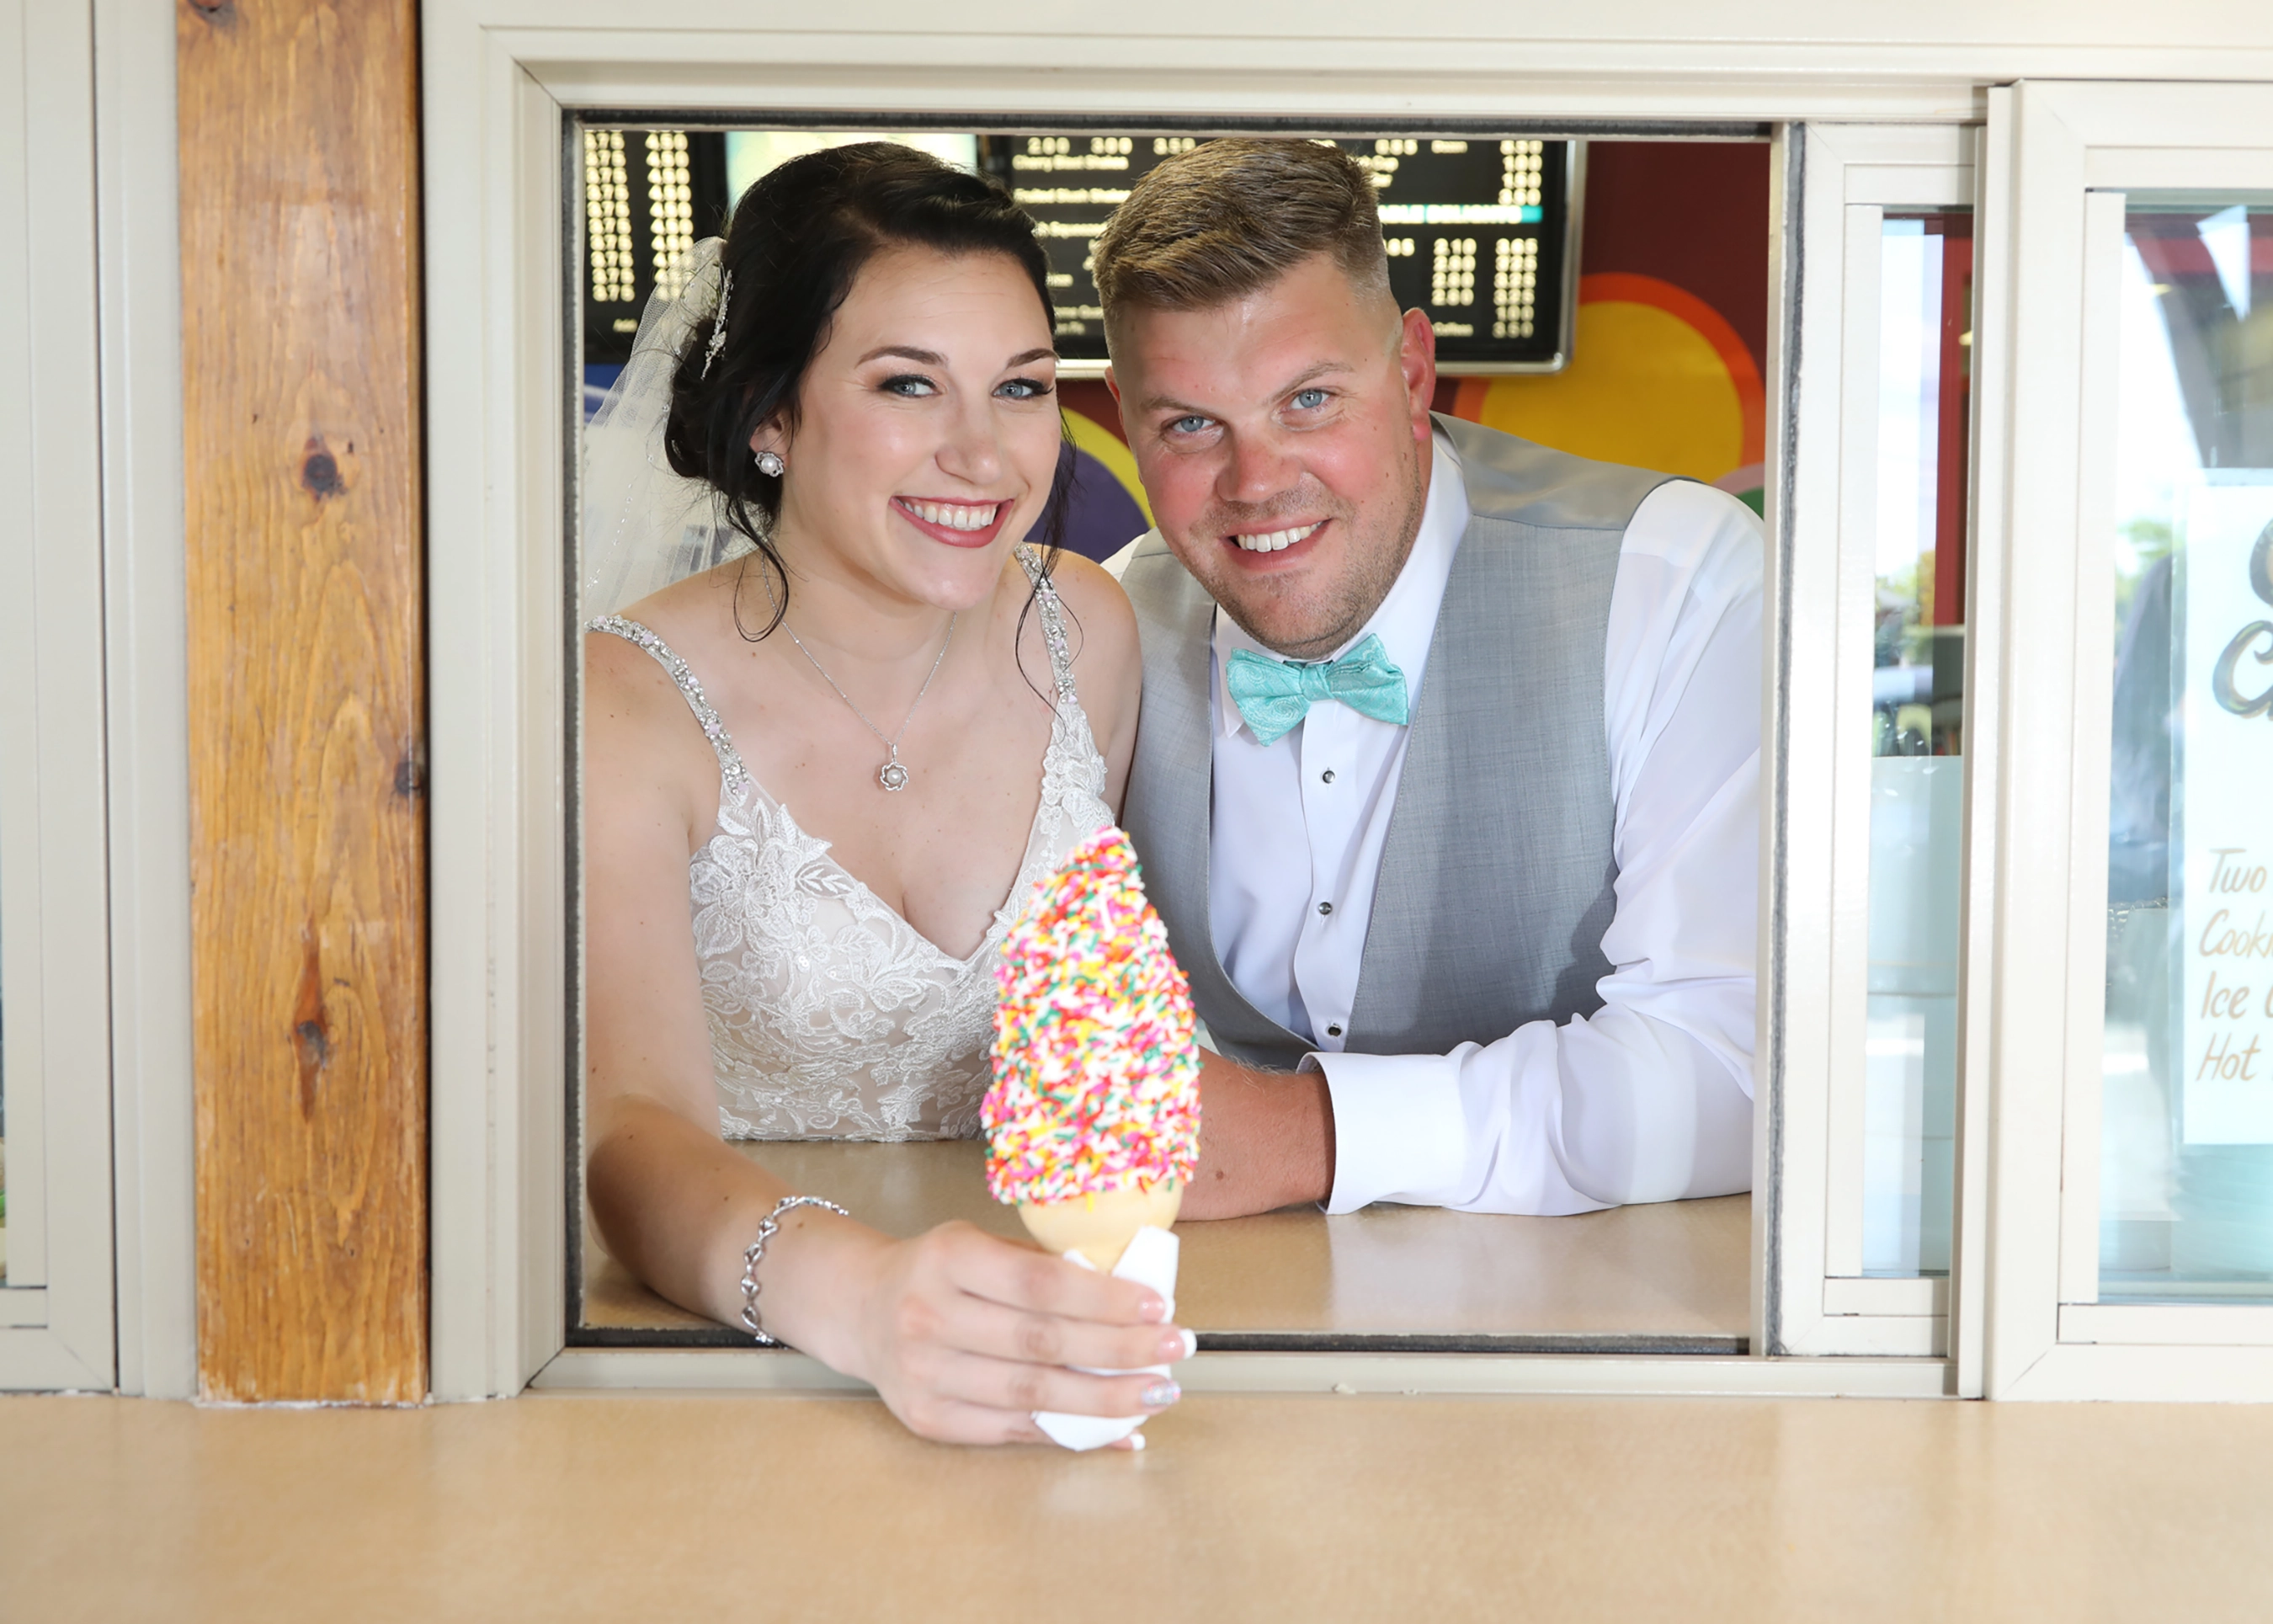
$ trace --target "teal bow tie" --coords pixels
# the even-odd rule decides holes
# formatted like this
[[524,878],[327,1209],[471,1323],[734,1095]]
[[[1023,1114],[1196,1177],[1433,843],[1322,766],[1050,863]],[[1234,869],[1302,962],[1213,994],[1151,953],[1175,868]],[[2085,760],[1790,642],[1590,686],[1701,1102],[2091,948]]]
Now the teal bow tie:
[[1296,665],[1265,658],[1243,649],[1232,653],[1226,667],[1226,683],[1245,724],[1263,744],[1269,746],[1303,720],[1313,703],[1334,700],[1369,718],[1403,726],[1409,719],[1409,697],[1404,673],[1387,658],[1379,636],[1369,633],[1342,658],[1328,663]]

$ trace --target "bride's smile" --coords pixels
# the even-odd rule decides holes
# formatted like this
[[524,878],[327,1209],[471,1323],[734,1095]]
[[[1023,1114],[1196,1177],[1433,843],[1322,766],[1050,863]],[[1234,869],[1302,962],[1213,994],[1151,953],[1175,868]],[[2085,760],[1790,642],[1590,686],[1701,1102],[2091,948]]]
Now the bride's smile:
[[1008,500],[978,505],[962,502],[899,496],[893,500],[901,513],[933,538],[957,547],[982,547],[993,543],[1013,504]]

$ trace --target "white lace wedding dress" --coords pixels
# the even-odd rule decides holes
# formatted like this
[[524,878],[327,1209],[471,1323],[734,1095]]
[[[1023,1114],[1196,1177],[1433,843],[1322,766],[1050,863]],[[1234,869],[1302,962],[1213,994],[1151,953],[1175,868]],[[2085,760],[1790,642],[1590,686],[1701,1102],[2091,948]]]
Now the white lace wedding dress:
[[1041,795],[1017,877],[976,951],[955,959],[924,937],[831,857],[828,842],[808,834],[746,769],[690,667],[649,628],[617,615],[599,618],[589,628],[621,636],[649,651],[673,678],[717,755],[722,778],[716,833],[689,861],[692,923],[708,1014],[722,1134],[728,1139],[903,1140],[975,1137],[987,1080],[999,943],[1033,891],[1074,846],[1114,817],[1102,798],[1106,771],[1075,688],[1061,605],[1029,548],[1018,554],[1036,584],[1035,606],[1053,666],[1056,695],[1052,734],[1041,763]]

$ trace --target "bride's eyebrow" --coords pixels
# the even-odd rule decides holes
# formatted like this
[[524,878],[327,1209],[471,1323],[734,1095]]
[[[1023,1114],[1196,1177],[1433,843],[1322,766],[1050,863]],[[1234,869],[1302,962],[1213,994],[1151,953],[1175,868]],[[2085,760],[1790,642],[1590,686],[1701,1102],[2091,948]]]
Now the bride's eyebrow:
[[[936,352],[910,346],[895,344],[880,347],[863,355],[856,365],[865,365],[878,358],[895,357],[908,360],[919,365],[944,368],[949,365],[947,358]],[[1034,349],[1013,357],[1005,365],[1006,370],[1028,365],[1038,360],[1057,358],[1054,349],[1045,347]]]
[[887,345],[873,350],[861,357],[856,365],[865,365],[873,360],[889,357],[903,358],[921,365],[944,368],[948,365],[945,357],[935,352],[904,345]]

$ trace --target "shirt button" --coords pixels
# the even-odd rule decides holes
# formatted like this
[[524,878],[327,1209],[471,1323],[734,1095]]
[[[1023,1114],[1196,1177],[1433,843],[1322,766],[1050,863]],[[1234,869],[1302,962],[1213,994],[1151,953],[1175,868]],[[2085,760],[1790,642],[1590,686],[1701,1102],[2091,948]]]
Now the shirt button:
[[1331,915],[1333,911],[1333,905],[1329,901],[1318,903],[1317,911],[1321,916]]
[[1329,768],[1321,773],[1321,782],[1327,785],[1331,785],[1335,782],[1336,773]]
[[1338,1038],[1341,1037],[1343,1027],[1337,1022],[1329,1026],[1327,1029],[1327,1034],[1330,1037]]

